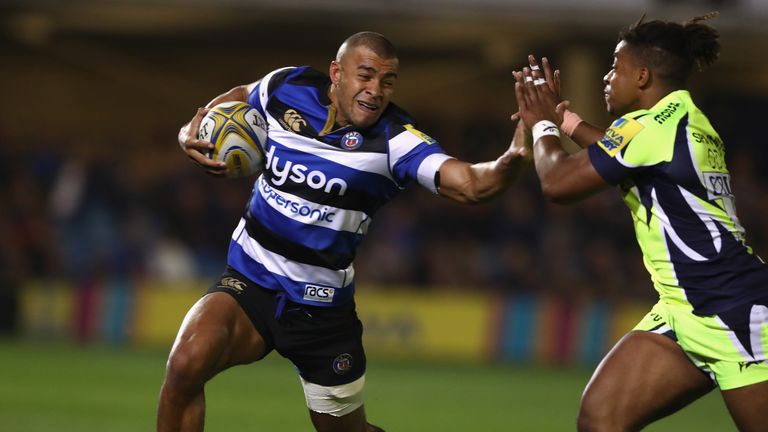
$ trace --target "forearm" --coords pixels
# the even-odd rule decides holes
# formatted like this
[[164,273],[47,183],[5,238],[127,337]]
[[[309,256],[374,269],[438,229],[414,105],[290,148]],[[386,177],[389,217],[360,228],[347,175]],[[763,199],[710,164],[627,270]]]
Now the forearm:
[[541,183],[542,190],[546,196],[559,179],[558,172],[561,165],[565,162],[569,155],[563,148],[560,139],[552,135],[548,135],[540,138],[534,144],[533,153],[535,168]]
[[440,169],[441,179],[440,194],[458,202],[468,204],[478,204],[491,200],[503,192],[514,182],[521,172],[529,163],[531,158],[530,139],[530,133],[520,121],[517,126],[512,142],[508,150],[495,160],[472,164],[456,160],[446,161]]
[[441,177],[440,194],[457,202],[465,204],[481,204],[494,198],[506,190],[515,180],[526,164],[520,156],[511,161],[506,153],[496,160],[472,164],[457,160],[447,160],[440,169]]
[[564,150],[558,136],[542,136],[534,145],[534,158],[535,166],[540,182],[543,194],[549,201],[560,204],[568,204],[580,201],[594,194],[610,187],[594,169],[587,152],[583,150],[571,155]]
[[584,148],[596,142],[604,136],[604,129],[593,125],[585,121],[577,114],[567,109],[563,114],[563,121],[560,128],[562,132],[569,136],[574,142],[582,148]]
[[584,148],[602,139],[605,133],[605,129],[593,125],[585,121],[581,121],[570,136],[573,141],[582,148]]
[[221,103],[227,102],[234,101],[246,102],[250,93],[249,89],[251,85],[240,85],[216,97],[209,102],[206,106],[206,108],[211,108]]
[[469,168],[471,172],[470,176],[473,180],[467,189],[471,192],[467,196],[467,203],[474,204],[478,204],[486,202],[496,197],[508,189],[511,184],[517,179],[523,165],[518,163],[512,164],[505,164],[500,158],[494,161],[472,164]]

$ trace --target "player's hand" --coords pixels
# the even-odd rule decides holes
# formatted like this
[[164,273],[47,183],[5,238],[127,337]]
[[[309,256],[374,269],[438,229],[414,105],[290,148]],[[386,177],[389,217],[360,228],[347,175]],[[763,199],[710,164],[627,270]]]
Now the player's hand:
[[519,112],[512,115],[512,119],[518,121],[513,139],[508,150],[498,159],[498,163],[510,169],[513,165],[520,165],[531,161],[533,156],[532,147],[531,130],[527,128],[522,120],[519,120]]
[[198,139],[198,131],[202,120],[209,111],[205,108],[199,108],[192,120],[181,128],[178,135],[178,141],[181,148],[190,159],[197,165],[205,169],[208,174],[218,177],[224,177],[226,172],[226,163],[217,161],[205,156],[214,148],[213,144],[208,141]]
[[563,114],[567,106],[567,102],[561,101],[553,89],[556,89],[555,84],[549,85],[545,78],[533,79],[533,72],[530,67],[526,67],[520,72],[514,72],[515,80],[515,93],[518,104],[520,117],[525,124],[530,130],[538,121],[547,120],[557,124],[562,124]]
[[547,57],[543,57],[541,61],[541,68],[538,64],[534,55],[530,54],[528,57],[528,61],[532,76],[535,83],[537,79],[544,79],[547,85],[552,92],[561,101],[560,91],[561,89],[560,78],[560,70],[558,69],[553,71],[550,63]]

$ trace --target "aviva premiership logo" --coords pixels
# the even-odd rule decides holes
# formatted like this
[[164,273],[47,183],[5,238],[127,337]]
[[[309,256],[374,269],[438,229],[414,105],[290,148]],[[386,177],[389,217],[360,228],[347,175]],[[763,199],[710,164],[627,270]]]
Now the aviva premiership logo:
[[596,143],[613,158],[618,153],[645,127],[634,119],[628,118],[619,118],[607,129],[604,137]]
[[234,291],[238,294],[242,293],[246,287],[245,283],[233,277],[225,277],[221,279],[218,285],[218,288],[222,288]]
[[424,133],[416,129],[413,125],[409,124],[405,124],[404,127],[407,130],[429,145],[435,144],[437,141],[431,137]]

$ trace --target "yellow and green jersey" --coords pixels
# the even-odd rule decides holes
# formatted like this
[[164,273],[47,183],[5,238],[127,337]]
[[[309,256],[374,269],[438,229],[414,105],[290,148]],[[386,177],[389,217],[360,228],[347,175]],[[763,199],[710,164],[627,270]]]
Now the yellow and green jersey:
[[624,200],[632,212],[637,239],[642,249],[644,263],[662,300],[668,304],[689,305],[697,315],[712,315],[768,295],[768,269],[744,242],[744,231],[736,215],[729,173],[725,163],[724,143],[703,113],[696,107],[687,91],[679,90],[669,94],[651,108],[626,114],[611,125],[602,139],[588,148],[592,165],[609,184],[620,185]]

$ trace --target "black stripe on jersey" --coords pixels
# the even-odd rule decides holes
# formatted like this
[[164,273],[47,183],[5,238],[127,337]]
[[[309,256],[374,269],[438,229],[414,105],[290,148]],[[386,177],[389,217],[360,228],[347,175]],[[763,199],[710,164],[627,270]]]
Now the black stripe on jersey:
[[280,255],[288,259],[306,264],[327,268],[334,270],[342,270],[347,268],[352,262],[354,258],[354,254],[344,254],[328,251],[322,251],[309,248],[291,242],[278,236],[274,233],[266,228],[248,211],[245,215],[245,227],[248,235],[266,249],[272,252]]
[[[311,125],[309,121],[302,114],[292,107],[286,104],[275,97],[270,99],[267,105],[267,112],[278,121],[284,130],[317,140],[318,134],[317,129]],[[290,123],[286,119],[290,120]]]
[[723,210],[717,201],[709,199],[707,191],[699,178],[698,172],[689,149],[688,130],[687,130],[689,123],[687,112],[679,121],[676,130],[672,160],[669,165],[671,173],[683,173],[672,180],[678,184],[682,185],[685,189],[698,197]]
[[382,202],[382,197],[374,197],[364,192],[349,187],[343,196],[335,195],[330,194],[321,189],[314,189],[306,186],[306,184],[295,183],[288,178],[283,185],[277,186],[273,183],[274,175],[270,170],[264,170],[264,176],[269,186],[276,190],[294,195],[301,198],[318,204],[331,206],[341,209],[365,212],[369,216],[373,216],[378,209],[390,198],[396,194],[396,192],[391,196],[387,195]]
[[[324,142],[340,149],[345,152],[359,152],[385,154],[389,151],[388,144],[390,137],[388,134],[371,131],[363,132],[347,128],[339,131],[335,131],[320,138]],[[349,133],[358,132],[362,138],[362,144],[353,149],[349,149],[344,146],[344,142]]]
[[668,248],[678,282],[685,291],[686,298],[693,307],[693,313],[701,316],[719,314],[764,295],[764,290],[755,288],[768,286],[768,269],[758,257],[748,252],[747,248],[730,233],[720,222],[716,222],[722,242],[720,251],[715,259],[704,261],[695,261],[690,259],[668,238]]
[[267,90],[267,95],[271,96],[273,91],[276,87],[284,82],[287,76],[296,70],[293,68],[288,68],[288,69],[275,73],[270,79]]

